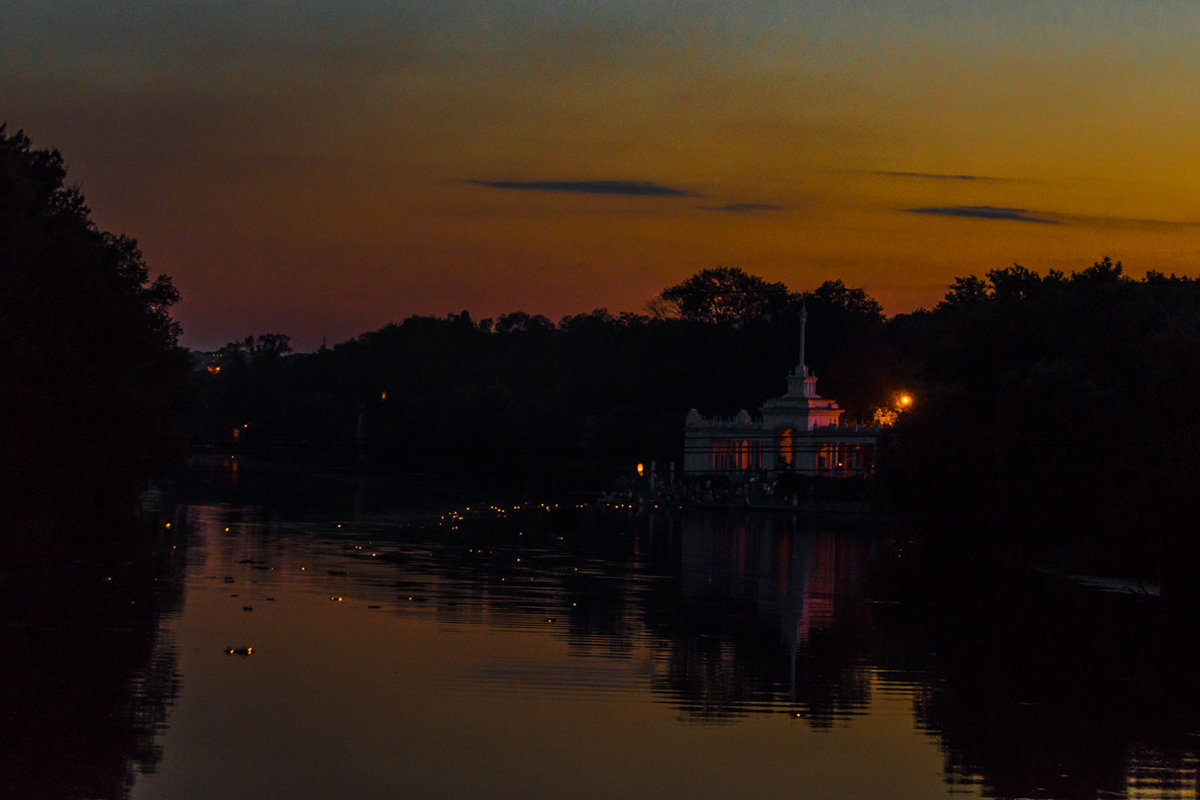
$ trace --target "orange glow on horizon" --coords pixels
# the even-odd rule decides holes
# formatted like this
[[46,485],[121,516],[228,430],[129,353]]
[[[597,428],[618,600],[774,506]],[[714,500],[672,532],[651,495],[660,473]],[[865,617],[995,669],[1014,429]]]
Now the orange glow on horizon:
[[[1136,278],[1148,269],[1193,276],[1199,271],[1200,169],[1192,154],[1200,107],[1187,101],[1200,68],[1200,10],[1187,4],[837,4],[668,4],[651,0],[622,11],[605,4],[518,5],[499,15],[488,4],[463,0],[450,15],[427,3],[371,10],[347,3],[326,10],[341,45],[286,18],[268,32],[216,6],[195,11],[164,54],[162,13],[145,10],[93,21],[96,31],[58,30],[51,15],[25,14],[0,30],[7,122],[62,152],[100,228],[137,238],[152,273],[170,274],[184,299],[175,309],[187,346],[206,351],[262,330],[286,332],[299,352],[343,341],[415,314],[441,316],[467,309],[476,320],[518,310],[558,318],[599,308],[640,313],[656,294],[707,267],[734,266],[802,292],[833,278],[866,289],[892,315],[937,304],[954,278],[1020,263],[1039,272],[1081,270],[1108,254]],[[380,30],[412,31],[398,48],[377,46]],[[222,127],[204,125],[218,96]],[[95,69],[121,52],[121,69]],[[212,53],[231,54],[214,74]]]

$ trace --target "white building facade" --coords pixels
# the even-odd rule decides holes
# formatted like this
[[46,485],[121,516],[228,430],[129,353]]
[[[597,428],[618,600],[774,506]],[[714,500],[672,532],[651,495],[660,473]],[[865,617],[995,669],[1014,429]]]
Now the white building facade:
[[685,423],[683,471],[688,475],[723,474],[733,478],[790,471],[809,476],[838,477],[864,476],[873,472],[879,427],[841,424],[842,411],[835,400],[823,398],[816,391],[817,377],[805,366],[804,337],[806,313],[802,308],[800,357],[797,365],[787,378],[787,391],[783,396],[767,400],[755,416],[743,410],[731,419],[705,418],[695,409],[689,410]]

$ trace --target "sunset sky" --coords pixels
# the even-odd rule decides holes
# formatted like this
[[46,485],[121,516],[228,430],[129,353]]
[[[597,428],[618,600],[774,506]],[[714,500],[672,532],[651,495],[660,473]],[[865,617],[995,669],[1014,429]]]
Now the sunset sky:
[[152,271],[169,273],[185,298],[176,310],[188,346],[206,350],[251,333],[286,332],[301,351],[341,341],[411,315],[469,311],[476,319],[517,310],[557,317],[591,310],[638,311],[658,292],[708,266],[737,266],[800,291],[835,277],[864,288],[894,314],[937,303],[953,278],[1018,262],[1035,270],[1078,270],[1109,254],[1137,278],[1148,269],[1196,276],[1200,263],[1200,7],[1192,2],[833,2],[684,0],[243,2],[6,0],[0,26],[0,121],[63,153],[100,226],[138,239]]

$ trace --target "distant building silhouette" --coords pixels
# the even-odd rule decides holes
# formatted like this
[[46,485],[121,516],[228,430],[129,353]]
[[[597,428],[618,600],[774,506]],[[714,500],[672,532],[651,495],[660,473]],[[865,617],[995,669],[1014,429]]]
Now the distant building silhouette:
[[817,378],[805,364],[805,331],[807,312],[802,307],[800,353],[797,365],[787,377],[787,393],[766,401],[755,416],[742,409],[733,419],[706,418],[693,408],[688,412],[685,422],[684,472],[691,475],[715,473],[733,477],[764,472],[789,471],[811,476],[846,477],[867,475],[873,470],[879,429],[874,426],[840,425],[842,411],[835,400],[823,398],[816,391]]

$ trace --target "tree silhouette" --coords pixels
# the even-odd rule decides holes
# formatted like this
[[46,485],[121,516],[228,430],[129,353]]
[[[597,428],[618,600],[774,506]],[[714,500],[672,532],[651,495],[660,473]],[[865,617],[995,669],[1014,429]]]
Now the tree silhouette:
[[782,282],[772,283],[734,267],[718,267],[703,270],[679,284],[665,289],[651,307],[659,317],[670,311],[680,319],[708,323],[741,325],[751,321],[775,319],[793,309],[797,299]]
[[966,542],[954,533],[968,526],[994,533],[989,542],[1019,543],[1029,554],[1047,560],[1066,552],[1085,553],[1108,569],[1159,569],[1169,578],[1174,564],[1189,563],[1197,546],[1192,532],[1200,503],[1193,488],[1200,477],[1193,455],[1200,441],[1193,401],[1200,389],[1200,282],[1151,272],[1141,281],[1124,276],[1121,263],[1105,258],[1068,276],[1054,269],[1045,275],[1018,265],[989,271],[985,277],[958,278],[935,311],[895,318],[887,325],[897,361],[909,375],[921,400],[896,428],[897,446],[891,456],[895,493],[910,508],[944,515],[949,546],[961,550]]
[[67,186],[64,162],[58,151],[36,149],[22,131],[9,135],[0,124],[0,337],[6,353],[0,382],[0,452],[5,452],[0,477],[4,499],[29,505],[52,493],[58,508],[91,503],[99,496],[128,495],[165,456],[177,437],[177,394],[187,375],[187,354],[176,344],[181,330],[168,311],[180,297],[165,274],[152,279],[134,240],[97,229],[79,190]]

